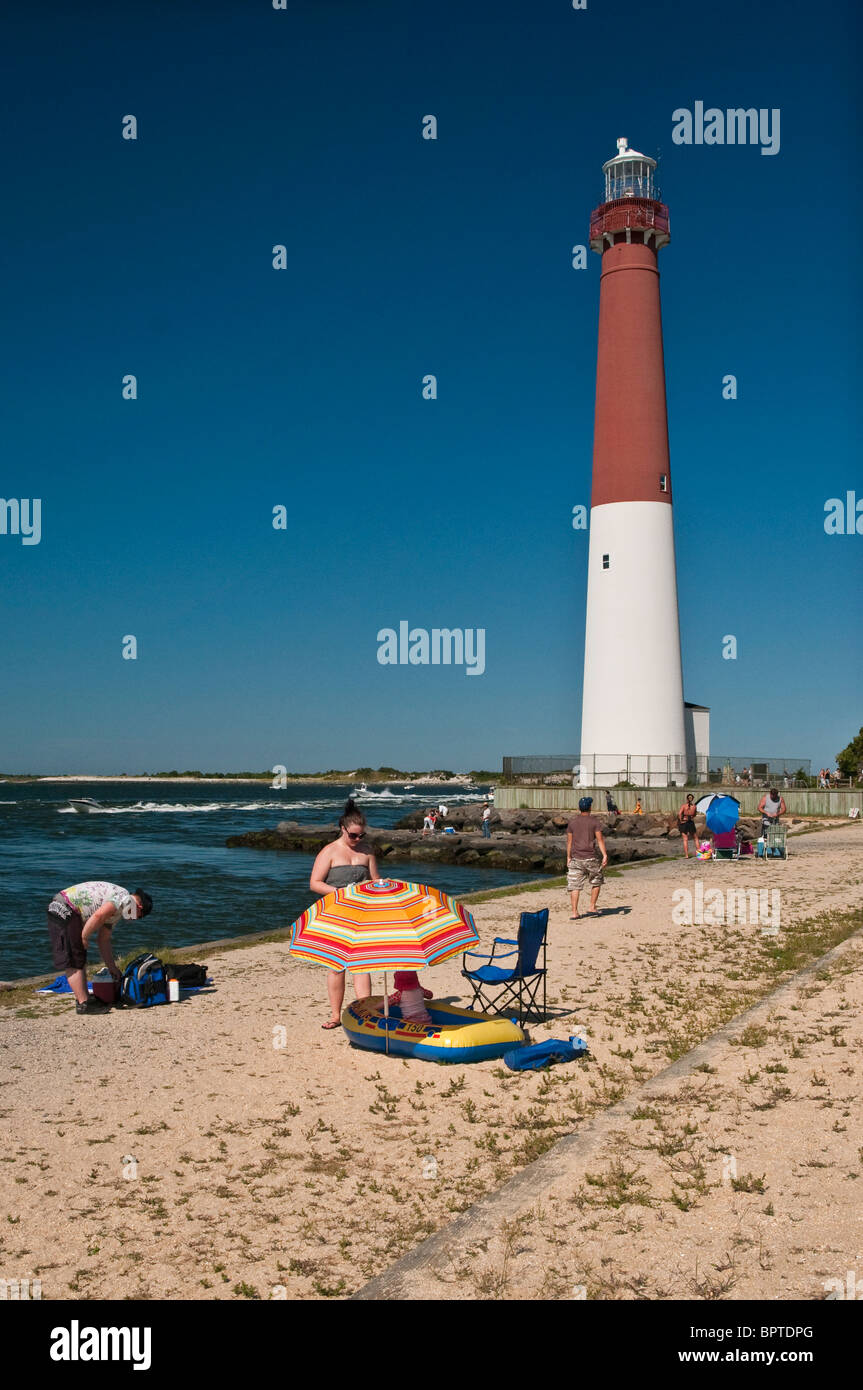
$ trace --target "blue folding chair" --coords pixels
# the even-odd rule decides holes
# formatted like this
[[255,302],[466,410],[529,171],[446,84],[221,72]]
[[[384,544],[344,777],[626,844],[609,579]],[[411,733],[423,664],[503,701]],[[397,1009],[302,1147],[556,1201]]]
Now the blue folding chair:
[[[538,1019],[546,1016],[546,936],[549,912],[547,908],[533,913],[523,912],[520,916],[517,940],[495,937],[490,957],[475,951],[464,952],[462,974],[474,988],[470,1008],[478,1006],[484,1012],[498,1012],[510,1002],[518,1004],[519,1021],[523,1022],[525,1014],[533,1014]],[[474,969],[467,969],[468,956],[478,956],[486,963]],[[515,956],[517,961],[511,965],[502,965],[497,962]],[[537,994],[542,984],[542,1012],[539,1012]],[[497,953],[497,945],[516,948],[508,951]],[[541,947],[543,967],[536,965]]]

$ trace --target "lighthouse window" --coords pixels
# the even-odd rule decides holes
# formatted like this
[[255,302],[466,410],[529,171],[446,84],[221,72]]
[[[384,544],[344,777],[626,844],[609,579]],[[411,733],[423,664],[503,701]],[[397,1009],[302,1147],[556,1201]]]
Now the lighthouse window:
[[602,559],[602,568],[605,570],[609,569],[610,565],[610,558],[609,554],[603,554]]
[[660,490],[663,492],[667,492],[667,475],[661,474],[659,480]]

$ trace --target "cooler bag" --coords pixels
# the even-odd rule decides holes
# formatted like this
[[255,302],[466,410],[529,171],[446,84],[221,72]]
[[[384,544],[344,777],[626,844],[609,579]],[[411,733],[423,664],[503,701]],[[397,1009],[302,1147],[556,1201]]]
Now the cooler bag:
[[166,972],[163,962],[151,953],[147,952],[134,959],[125,969],[120,988],[120,997],[123,1004],[128,1006],[141,1007],[169,1003]]

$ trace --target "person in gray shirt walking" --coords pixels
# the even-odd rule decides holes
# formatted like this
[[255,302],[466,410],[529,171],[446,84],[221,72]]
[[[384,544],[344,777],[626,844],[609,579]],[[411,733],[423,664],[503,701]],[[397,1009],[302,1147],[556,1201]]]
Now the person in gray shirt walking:
[[571,897],[571,921],[579,918],[578,907],[580,889],[589,881],[591,891],[589,915],[596,913],[599,892],[604,881],[603,870],[609,862],[601,822],[591,814],[592,797],[582,797],[579,801],[579,815],[570,820],[567,829],[567,887]]

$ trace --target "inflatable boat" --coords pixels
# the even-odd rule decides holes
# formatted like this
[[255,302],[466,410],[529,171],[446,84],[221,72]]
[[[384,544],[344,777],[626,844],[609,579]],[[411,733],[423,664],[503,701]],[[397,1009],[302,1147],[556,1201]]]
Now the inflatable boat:
[[447,1063],[474,1062],[497,1058],[525,1042],[524,1032],[515,1019],[463,1009],[440,1001],[426,1000],[425,1006],[432,1019],[428,1024],[404,1020],[399,1006],[391,1006],[387,1018],[384,1014],[381,996],[355,1001],[344,1010],[340,1019],[351,1046],[393,1055]]

